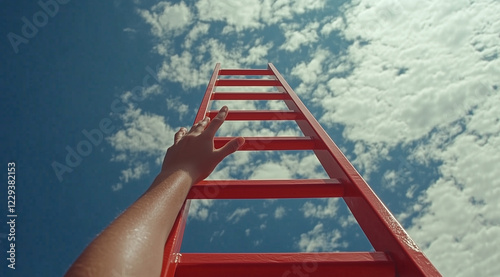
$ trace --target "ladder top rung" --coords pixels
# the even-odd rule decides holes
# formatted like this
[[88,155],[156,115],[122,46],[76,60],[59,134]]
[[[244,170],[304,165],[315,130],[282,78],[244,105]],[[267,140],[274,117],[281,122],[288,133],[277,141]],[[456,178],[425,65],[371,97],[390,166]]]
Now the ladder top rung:
[[[226,120],[245,120],[243,121],[250,120],[301,120],[305,117],[300,113],[295,111],[287,110],[230,110],[226,116]],[[218,111],[216,110],[211,110],[206,115],[212,119],[217,115]]]
[[191,189],[188,195],[188,199],[266,199],[289,198],[314,198],[337,197],[343,197],[344,193],[344,186],[338,179],[285,179],[281,180],[205,180],[194,185]]
[[241,75],[245,76],[258,75],[274,75],[272,71],[267,69],[222,69],[220,70],[219,71],[219,75]]

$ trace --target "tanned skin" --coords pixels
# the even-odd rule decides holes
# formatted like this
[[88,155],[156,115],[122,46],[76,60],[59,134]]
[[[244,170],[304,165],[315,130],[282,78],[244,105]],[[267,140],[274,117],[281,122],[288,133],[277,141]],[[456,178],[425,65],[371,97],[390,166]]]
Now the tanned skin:
[[213,140],[216,132],[223,123],[229,110],[225,105],[212,121],[207,117],[193,126],[189,131],[185,128],[181,128],[175,135],[173,144],[168,150],[164,159],[161,171],[146,192],[118,217],[90,243],[65,274],[66,277],[95,276],[111,277],[118,276],[159,276],[161,272],[164,245],[180,210],[192,185],[206,178],[225,157],[234,152],[244,143],[244,139],[240,137],[232,140],[223,147],[215,150]]

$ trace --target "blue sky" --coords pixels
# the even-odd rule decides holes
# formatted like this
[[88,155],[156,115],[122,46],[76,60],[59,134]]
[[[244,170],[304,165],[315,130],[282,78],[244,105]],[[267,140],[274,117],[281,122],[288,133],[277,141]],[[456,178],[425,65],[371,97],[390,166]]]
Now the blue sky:
[[[61,276],[92,238],[146,189],[159,171],[161,160],[179,126],[190,126],[215,63],[220,62],[223,68],[265,68],[268,61],[274,64],[335,141],[438,269],[446,276],[492,276],[500,270],[498,248],[500,241],[500,184],[496,175],[500,161],[500,112],[497,107],[499,102],[500,4],[493,0],[471,1],[320,1],[206,1],[49,1],[48,12],[36,1],[1,1],[0,81],[1,161],[5,169],[10,161],[16,161],[16,270],[7,269],[6,254],[8,228],[6,224],[1,225],[2,276]],[[341,199],[305,199],[299,200],[193,201],[182,249],[187,252],[233,252],[370,251],[371,247]],[[265,153],[239,152],[225,160],[209,178],[321,178],[324,174],[312,154],[307,152]],[[298,129],[291,121],[283,124],[257,123],[228,123],[218,133],[251,136],[298,134]],[[279,102],[214,103],[214,109],[224,104],[234,109],[281,108]],[[67,154],[78,149],[86,154],[81,159],[69,158],[71,172],[57,173],[53,165],[68,165]],[[6,186],[1,191],[0,205],[7,207]]]

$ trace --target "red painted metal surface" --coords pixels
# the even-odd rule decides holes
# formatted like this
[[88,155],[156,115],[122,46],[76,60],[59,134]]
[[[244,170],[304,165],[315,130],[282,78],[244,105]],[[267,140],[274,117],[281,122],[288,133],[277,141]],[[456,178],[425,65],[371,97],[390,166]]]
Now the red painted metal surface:
[[[289,110],[279,111],[240,111],[230,110],[226,120],[295,120],[305,137],[247,137],[245,143],[238,151],[285,150],[313,150],[320,162],[331,179],[289,180],[215,180],[203,181],[193,186],[165,246],[164,261],[162,276],[299,276],[304,273],[310,276],[441,276],[355,169],[335,144],[272,64],[268,64],[268,69],[223,69],[217,64],[202,101],[195,122],[206,116],[213,118],[218,112],[208,110],[210,100],[283,100]],[[189,207],[190,199],[251,199],[274,198],[308,198],[311,197],[342,197],[377,252],[345,253],[294,253],[240,254],[236,253],[220,254],[209,253],[207,254],[179,253],[182,236]],[[275,86],[279,92],[214,92],[216,86]],[[273,76],[274,79],[219,79],[220,75],[229,76]],[[214,147],[218,148],[229,141],[232,137],[219,137],[214,140]],[[292,272],[302,268],[311,272]]]
[[283,100],[287,99],[288,94],[277,92],[240,92],[217,92],[212,95],[212,100]]
[[[160,277],[171,277],[175,275],[176,270],[178,263],[178,259],[180,252],[182,240],[187,219],[191,200],[187,199],[180,211],[165,245],[162,268]],[[218,78],[220,68],[220,64],[216,64],[214,71],[210,80],[194,121],[196,123],[205,118],[209,107],[209,102],[212,96],[217,78]]]
[[[294,111],[289,111],[275,110],[277,111],[269,110],[254,110],[232,111],[230,110],[227,115],[226,121],[239,120],[245,121],[254,120],[260,120],[258,121],[267,120],[298,120],[303,119],[303,115]],[[218,111],[211,111],[206,115],[213,119],[217,115]]]
[[267,79],[220,79],[216,81],[215,86],[269,86],[273,87],[276,86],[280,86],[280,85],[279,81],[275,80]]
[[[240,147],[239,151],[250,151],[273,150],[310,150],[317,149],[320,143],[313,139],[309,137],[245,137],[245,143]],[[219,137],[214,139],[214,147],[218,149],[224,145],[232,139],[232,137]]]
[[273,75],[272,71],[268,69],[222,69],[219,71],[219,75],[224,76],[230,75],[235,76],[252,76],[259,75],[257,76],[266,75]]
[[206,180],[194,185],[188,195],[188,199],[267,199],[290,198],[306,198],[329,197],[343,197],[344,193],[344,184],[335,179],[296,179],[294,180]]
[[190,200],[186,200],[175,221],[164,248],[163,261],[162,270],[160,276],[164,277],[167,276],[174,276],[178,263],[178,259],[187,218],[190,204]]
[[389,253],[395,261],[399,276],[441,276],[435,267],[429,261],[386,207],[343,154],[305,106],[285,80],[273,65],[269,63],[268,67],[282,84],[282,90],[290,94],[291,100],[285,101],[289,108],[301,112],[307,120],[297,123],[306,136],[316,137],[325,142],[327,149],[318,151],[316,155],[331,178],[339,178],[342,182],[346,177],[350,184],[346,186],[344,199],[375,250]]
[[356,252],[352,253],[226,253],[210,253],[206,254],[192,253],[183,253],[180,259],[175,277],[194,276],[212,277],[229,276],[252,277],[263,277],[322,276],[326,277],[337,276],[371,276],[395,276],[395,272],[393,264],[389,257],[383,252]]

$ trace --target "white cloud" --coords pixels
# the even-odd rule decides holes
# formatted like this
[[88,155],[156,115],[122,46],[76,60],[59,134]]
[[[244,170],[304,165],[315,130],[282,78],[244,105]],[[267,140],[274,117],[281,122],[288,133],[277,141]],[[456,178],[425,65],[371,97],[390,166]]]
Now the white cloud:
[[272,47],[272,44],[256,44],[248,46],[242,46],[227,48],[229,46],[216,39],[208,37],[204,43],[196,47],[195,51],[189,50],[185,50],[178,54],[166,54],[162,67],[158,74],[159,80],[167,80],[181,83],[184,89],[195,88],[206,84],[210,77],[216,63],[218,62],[222,64],[224,68],[244,68],[244,65],[258,64],[266,62],[267,51]]
[[235,31],[241,31],[248,28],[257,28],[263,25],[259,22],[260,16],[261,3],[259,0],[235,1],[217,1],[201,0],[196,3],[197,10],[200,21],[224,21],[229,25],[233,27]]
[[325,233],[322,223],[318,223],[314,228],[314,229],[306,233],[301,234],[300,239],[298,245],[301,251],[309,252],[328,251],[334,251],[341,247],[343,248],[347,247],[347,242],[338,242],[341,238],[341,234],[339,230],[333,230],[329,232],[327,230]]
[[151,97],[152,96],[161,94],[162,90],[161,86],[157,84],[153,84],[155,85],[144,87],[138,86],[131,90],[132,91],[127,91],[120,95],[120,99],[121,99],[123,103],[125,103],[129,104],[135,102],[140,102],[145,100]]
[[383,183],[386,188],[395,188],[398,181],[398,176],[396,171],[394,170],[389,170],[385,172],[383,176]]
[[320,205],[322,204],[315,205],[313,202],[309,201],[306,202],[301,209],[304,213],[304,217],[308,218],[308,217],[324,219],[325,218],[332,218],[336,216],[338,208],[339,207],[338,202],[339,198],[330,198],[326,199],[323,199],[322,202],[326,202],[326,205]]
[[294,66],[291,72],[291,75],[298,78],[301,82],[299,86],[294,91],[302,98],[309,99],[314,91],[314,97],[321,100],[323,96],[327,94],[327,90],[325,84],[328,79],[328,75],[324,72],[331,66],[333,61],[329,57],[334,56],[327,50],[319,48],[314,51],[310,58],[306,61],[301,62]]
[[415,180],[412,173],[416,168],[409,164],[407,160],[401,158],[401,155],[398,159],[394,159],[399,163],[399,167],[396,170],[392,168],[388,170],[383,174],[381,182],[382,183],[382,187],[391,191],[401,191],[407,188],[406,196],[409,198],[413,198],[413,195],[418,185],[414,184]]
[[279,163],[275,162],[266,162],[256,167],[250,179],[290,179],[292,178],[292,174],[289,169],[285,166]]
[[318,41],[318,37],[317,30],[319,27],[319,22],[312,22],[303,27],[298,24],[288,24],[282,23],[281,27],[284,31],[284,36],[285,34],[286,41],[280,48],[288,51],[293,52],[299,49],[302,45],[308,46]]
[[113,192],[114,191],[118,191],[122,189],[123,188],[123,184],[122,183],[118,183],[116,184],[111,186]]
[[277,219],[279,219],[283,218],[283,217],[286,213],[286,209],[284,208],[286,207],[281,206],[277,207],[274,213],[274,217]]
[[194,199],[196,200],[191,200],[191,202],[188,215],[190,219],[195,219],[204,221],[208,218],[209,214],[209,209],[213,204],[214,200],[208,199]]
[[257,65],[262,64],[266,64],[268,61],[267,57],[268,51],[272,48],[273,44],[272,43],[262,44],[261,43],[259,39],[255,44],[256,45],[248,49],[248,54],[243,57],[241,61],[245,64],[255,64]]
[[128,168],[121,171],[120,182],[112,186],[113,191],[117,191],[123,188],[123,184],[133,180],[137,180],[145,175],[150,173],[150,169],[148,159],[151,158],[160,164],[167,148],[172,145],[175,132],[168,124],[166,124],[163,117],[155,114],[144,114],[142,110],[129,105],[128,109],[119,116],[125,127],[106,139],[115,150],[111,161],[118,162],[126,162]]
[[[229,179],[233,178],[242,179],[267,179],[320,178],[328,178],[314,154],[308,153],[290,154],[275,152],[267,152],[241,151],[233,154],[228,157],[217,167],[215,172],[210,175],[209,179]],[[247,165],[251,162],[252,166]],[[266,200],[266,203],[272,200]]]
[[179,116],[179,120],[182,120],[184,116],[188,114],[189,110],[189,106],[181,101],[179,97],[174,98],[170,97],[166,99],[167,104],[167,108],[175,114],[178,114]]
[[269,0],[264,0],[262,6],[262,17],[264,21],[268,24],[273,24],[281,22],[288,19],[293,19],[294,16],[303,14],[309,11],[316,10],[320,9],[324,7],[326,1],[322,0],[283,0],[279,1]]
[[369,181],[370,174],[378,170],[378,163],[382,160],[389,159],[389,147],[384,143],[378,143],[362,141],[356,141],[353,152],[357,156],[353,159],[350,159],[352,163],[363,170],[365,179]]
[[298,77],[305,85],[308,85],[316,83],[320,80],[325,81],[325,80],[320,78],[326,75],[322,74],[325,71],[323,63],[328,56],[331,56],[331,54],[328,50],[318,49],[310,60],[302,62],[296,65],[292,70],[291,75]]
[[[500,95],[496,94],[488,100],[477,106],[466,122],[467,128],[457,135],[450,141],[438,141],[419,151],[428,151],[429,155],[419,155],[419,157],[429,157],[444,162],[439,168],[441,176],[426,192],[422,199],[426,206],[422,215],[413,220],[413,225],[408,231],[416,240],[425,246],[426,253],[444,273],[454,276],[492,276],[500,270],[500,266],[497,261],[500,257],[496,247],[500,244],[500,205],[498,201],[500,197],[500,183],[497,176],[497,168],[500,163],[500,112],[495,104],[500,102]],[[457,260],[461,261],[458,265]]]
[[224,235],[225,231],[226,230],[221,230],[223,231],[215,231],[212,235],[209,241],[212,242],[219,237],[222,237]]
[[132,33],[136,33],[137,31],[137,30],[132,28],[126,27],[128,28],[124,28],[123,31],[125,32]]
[[221,21],[227,23],[223,33],[238,32],[249,29],[258,29],[268,25],[275,24],[288,19],[292,19],[294,15],[302,14],[308,11],[322,8],[326,2],[322,0],[307,0],[309,1],[293,0],[278,1],[268,0],[251,0],[243,2],[226,0],[224,1],[217,1],[201,0],[196,3],[199,20],[208,22],[217,21]]
[[176,132],[170,126],[165,123],[163,116],[152,114],[144,114],[141,109],[130,107],[125,113],[120,116],[124,123],[124,129],[120,130],[108,138],[108,140],[111,144],[119,153],[128,156],[133,155],[138,153],[155,156],[164,155],[167,149],[173,142],[173,136]]
[[345,28],[345,24],[341,16],[336,18],[334,18],[329,22],[323,25],[323,26],[321,29],[320,33],[325,36],[329,35],[332,31],[337,31]]
[[208,29],[209,31],[210,26],[209,24],[203,23],[198,22],[189,32],[184,42],[184,47],[188,49],[191,48],[192,44],[203,35],[209,34],[208,33]]
[[[500,215],[498,202],[500,185],[495,175],[500,143],[498,139],[500,114],[494,103],[500,103],[498,88],[500,41],[500,22],[497,15],[500,11],[499,1],[429,1],[424,5],[409,1],[380,1],[362,0],[345,6],[345,29],[339,25],[341,35],[354,42],[342,58],[346,63],[344,75],[340,75],[335,63],[325,71],[331,74],[325,90],[312,90],[314,102],[322,105],[324,112],[321,121],[330,126],[337,124],[345,126],[343,134],[346,139],[355,142],[356,165],[369,175],[381,160],[390,159],[389,152],[399,146],[415,148],[406,148],[415,160],[424,164],[439,163],[439,179],[431,185],[412,207],[415,218],[409,232],[444,276],[492,276],[500,270],[499,255],[496,247],[500,242]],[[408,188],[407,196],[412,197],[416,189],[413,185]],[[389,172],[386,178],[390,184],[394,180]],[[324,82],[318,80],[317,86],[321,88]]]
[[140,163],[140,162],[132,167],[121,171],[120,181],[127,183],[131,180],[136,180],[146,174],[149,174],[149,163]]
[[[356,41],[349,49],[349,61],[355,65],[353,71],[345,78],[334,77],[327,83],[331,94],[321,102],[327,112],[322,119],[325,123],[341,123],[346,125],[345,136],[350,139],[367,141],[371,143],[382,142],[389,147],[401,142],[405,143],[421,138],[437,126],[451,123],[466,114],[468,108],[478,103],[482,97],[479,91],[493,81],[497,73],[488,61],[482,60],[467,42],[479,39],[477,34],[484,25],[479,14],[488,17],[487,12],[474,5],[470,7],[460,7],[451,15],[445,15],[450,8],[447,4],[424,5],[417,9],[408,9],[394,1],[382,1],[374,3],[363,1],[346,12],[347,26],[343,33],[346,37]],[[468,24],[466,28],[456,28],[457,20],[474,13],[473,21],[480,24]],[[450,35],[456,36],[451,41],[443,40],[441,34],[450,28],[464,30]],[[363,40],[369,43],[357,43]],[[425,7],[430,10],[419,10]]]
[[158,72],[158,76],[160,80],[168,80],[181,83],[185,89],[199,86],[205,83],[208,78],[210,70],[214,70],[207,67],[195,68],[195,62],[194,64],[192,53],[185,51],[180,54],[171,55],[167,60],[163,62],[160,72]]
[[231,221],[234,223],[236,223],[244,216],[250,211],[250,208],[238,208],[230,215],[226,218],[227,221]]
[[139,10],[140,15],[152,26],[152,32],[155,36],[160,37],[175,35],[177,35],[182,32],[192,23],[193,15],[188,6],[183,1],[177,4],[172,5],[168,2],[162,1],[151,8],[151,11],[145,10]]
[[347,216],[343,217],[340,218],[338,222],[343,227],[341,228],[346,228],[353,225],[357,225],[358,224],[356,220],[352,214],[350,212]]
[[162,90],[161,86],[157,84],[155,84],[153,85],[143,89],[141,93],[141,97],[138,99],[147,99],[152,96],[161,94]]
[[280,155],[280,160],[283,165],[287,167],[290,172],[293,172],[293,178],[304,179],[316,179],[329,178],[323,168],[316,156],[316,155],[311,152],[303,152],[295,154],[284,154]]

